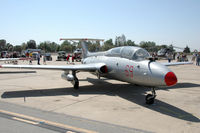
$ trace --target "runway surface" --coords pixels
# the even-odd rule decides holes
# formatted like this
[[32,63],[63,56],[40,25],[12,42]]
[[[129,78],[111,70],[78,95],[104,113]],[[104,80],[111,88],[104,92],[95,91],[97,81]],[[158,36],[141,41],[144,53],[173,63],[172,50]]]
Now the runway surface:
[[0,105],[0,123],[1,121],[0,128],[0,132],[12,133],[21,132],[19,133],[33,132],[52,133],[56,132],[65,133],[95,133],[99,132],[106,133],[112,132],[121,133],[121,132],[128,133],[136,132],[145,133],[149,133],[149,132],[137,129],[129,128],[111,124],[95,121],[90,120],[63,114],[53,113],[52,112],[35,109],[29,107],[25,107],[18,105],[10,103],[2,102],[1,100]]

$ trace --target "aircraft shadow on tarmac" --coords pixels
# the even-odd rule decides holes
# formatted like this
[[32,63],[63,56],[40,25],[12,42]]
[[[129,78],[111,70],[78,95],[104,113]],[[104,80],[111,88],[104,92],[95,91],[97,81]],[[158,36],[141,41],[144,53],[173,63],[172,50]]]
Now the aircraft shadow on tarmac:
[[[46,89],[34,90],[14,91],[4,92],[1,96],[1,98],[11,98],[28,97],[32,97],[51,96],[66,95],[70,95],[78,97],[80,95],[88,94],[107,95],[114,96],[118,96],[129,101],[157,112],[180,119],[192,122],[200,122],[200,119],[189,113],[181,109],[157,99],[155,99],[155,104],[151,105],[146,105],[145,102],[145,95],[148,90],[149,92],[149,89],[140,86],[136,86],[131,84],[112,84],[108,82],[105,81],[107,80],[99,80],[95,79],[87,78],[87,81],[95,85],[82,86],[81,85],[79,90],[74,90],[72,87],[68,88],[60,88]],[[196,84],[186,83],[181,83],[176,86],[181,86],[181,87],[185,86],[190,87],[196,87],[200,86],[200,85]],[[166,89],[174,89],[177,87],[170,87]]]
[[181,88],[179,89],[184,88],[189,88],[196,87],[200,87],[200,84],[188,83],[177,83],[176,85],[171,87],[167,87],[166,89],[174,89]]

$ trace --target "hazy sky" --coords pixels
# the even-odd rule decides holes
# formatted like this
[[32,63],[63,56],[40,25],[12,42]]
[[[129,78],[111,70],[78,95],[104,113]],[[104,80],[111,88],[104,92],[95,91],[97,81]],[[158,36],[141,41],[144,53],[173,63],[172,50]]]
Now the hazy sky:
[[119,36],[123,34],[128,38],[138,43],[141,41],[154,41],[157,45],[166,44],[173,44],[180,47],[184,47],[187,45],[191,48],[200,50],[200,0],[0,0],[0,39],[6,39],[9,43],[17,45],[32,39],[36,40],[37,44],[43,41],[53,41],[60,43],[58,38],[65,37],[81,37],[110,39],[109,38],[115,39],[115,36]]

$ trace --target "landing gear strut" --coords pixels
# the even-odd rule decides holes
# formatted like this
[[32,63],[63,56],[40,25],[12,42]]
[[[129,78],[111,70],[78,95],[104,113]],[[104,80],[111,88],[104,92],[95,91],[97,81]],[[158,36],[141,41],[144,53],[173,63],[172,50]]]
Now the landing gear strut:
[[150,105],[154,103],[154,100],[156,96],[155,88],[152,88],[151,92],[153,93],[151,94],[147,94],[146,99],[146,104],[149,104]]
[[73,74],[74,80],[72,82],[73,86],[74,84],[74,89],[79,89],[79,81],[77,77],[76,76],[76,71],[72,71],[72,76]]

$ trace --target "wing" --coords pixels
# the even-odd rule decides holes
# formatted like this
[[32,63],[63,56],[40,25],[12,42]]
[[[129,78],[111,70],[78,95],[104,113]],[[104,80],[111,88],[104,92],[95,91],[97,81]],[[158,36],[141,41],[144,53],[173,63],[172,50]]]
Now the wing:
[[189,64],[193,64],[193,62],[177,62],[173,63],[160,63],[166,66],[170,66],[181,65]]
[[70,70],[75,71],[79,70],[77,71],[88,71],[90,72],[95,71],[97,70],[101,72],[101,71],[105,69],[106,71],[107,69],[106,64],[102,63],[92,63],[90,64],[71,65],[62,66],[56,65],[0,65],[0,68],[18,68],[22,69],[20,68],[27,69],[38,69],[53,70],[59,70],[68,71]]

